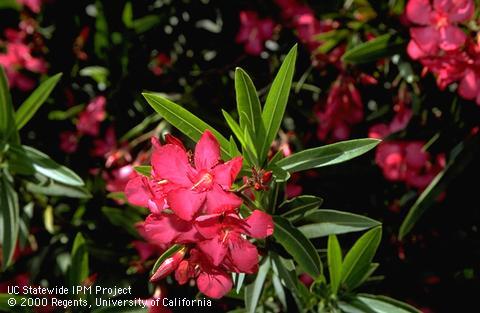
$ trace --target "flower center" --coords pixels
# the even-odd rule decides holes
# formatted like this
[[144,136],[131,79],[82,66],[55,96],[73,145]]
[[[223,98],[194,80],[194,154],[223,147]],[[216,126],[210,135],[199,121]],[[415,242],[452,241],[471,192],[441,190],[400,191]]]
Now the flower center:
[[449,20],[447,15],[443,13],[435,12],[433,18],[433,25],[434,23],[437,29],[448,26],[449,24]]
[[198,178],[196,182],[192,187],[191,190],[203,191],[211,189],[213,184],[213,175],[206,171],[203,171],[199,173]]

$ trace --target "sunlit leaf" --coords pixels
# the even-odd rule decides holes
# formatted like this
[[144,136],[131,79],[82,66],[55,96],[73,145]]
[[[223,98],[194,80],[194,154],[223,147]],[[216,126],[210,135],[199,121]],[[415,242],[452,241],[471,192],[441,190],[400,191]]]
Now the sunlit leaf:
[[316,238],[330,235],[331,234],[338,234],[361,231],[381,225],[381,223],[368,217],[352,213],[333,210],[322,209],[311,212],[303,217],[303,221],[308,222],[308,224],[300,226],[299,229],[307,238]]
[[19,230],[19,207],[18,196],[9,180],[7,178],[5,173],[0,172],[0,241],[2,248],[2,269],[5,270],[11,263],[16,246]]
[[15,121],[17,129],[20,130],[31,119],[41,106],[48,98],[60,79],[63,74],[59,73],[49,78],[33,91],[29,97],[24,101],[17,111],[15,115]]
[[381,58],[387,57],[405,50],[405,41],[401,36],[389,34],[385,34],[377,37],[373,39],[355,46],[344,53],[342,60],[349,63],[357,64],[374,62]]
[[297,45],[295,45],[287,55],[280,68],[276,76],[268,93],[265,105],[262,112],[262,118],[265,129],[265,136],[262,134],[257,134],[258,138],[262,143],[259,150],[259,158],[260,162],[264,162],[271,144],[277,135],[279,129],[284,115],[287,104],[293,77],[295,67],[297,51]]
[[308,274],[314,278],[318,277],[322,272],[322,264],[317,251],[311,242],[296,228],[285,218],[278,216],[273,217],[275,224],[274,237],[276,241],[282,245],[285,249]]
[[344,284],[351,290],[358,286],[365,274],[369,270],[371,262],[381,241],[382,227],[376,227],[360,237],[346,255],[342,267],[342,284]]
[[255,281],[252,284],[245,287],[245,307],[247,313],[255,313],[256,311],[267,275],[270,268],[270,259],[267,257],[260,266],[258,272],[257,272]]
[[366,138],[364,139],[358,139],[340,142],[315,148],[307,149],[280,160],[276,164],[285,170],[291,172],[295,172],[337,164],[350,160],[363,154],[369,151],[379,144],[381,140]]
[[329,273],[330,277],[331,293],[336,294],[340,285],[342,278],[342,253],[341,248],[336,235],[330,235],[328,239],[328,245],[327,254]]

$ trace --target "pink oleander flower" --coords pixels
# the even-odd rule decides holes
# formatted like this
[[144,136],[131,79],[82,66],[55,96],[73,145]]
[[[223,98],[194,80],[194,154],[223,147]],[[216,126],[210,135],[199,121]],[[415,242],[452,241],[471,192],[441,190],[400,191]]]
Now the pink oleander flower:
[[106,115],[105,107],[106,105],[106,98],[103,96],[97,96],[89,103],[84,111],[80,113],[79,118],[77,122],[77,129],[80,134],[85,134],[90,135],[95,137],[98,136],[100,129],[100,123],[105,119]]
[[410,28],[411,39],[407,49],[408,54],[414,59],[418,59],[422,57],[436,55],[439,50],[450,51],[460,48],[465,42],[466,36],[463,32],[456,24],[470,19],[474,12],[474,2],[471,0],[433,0],[433,4],[428,0],[410,0],[407,5],[406,10],[406,15],[409,21],[421,26]]
[[31,48],[25,44],[17,41],[15,42],[7,42],[5,45],[6,50],[4,54],[0,54],[0,63],[5,69],[11,89],[15,87],[23,91],[31,90],[35,85],[35,81],[23,73],[22,69],[35,73],[45,73],[47,70],[47,65],[43,59],[32,56]]
[[70,154],[75,152],[77,150],[78,146],[78,136],[75,132],[69,131],[64,131],[59,134],[60,143],[60,149],[66,153]]
[[103,138],[94,139],[94,146],[92,150],[91,148],[90,155],[96,157],[103,157],[105,160],[105,167],[109,168],[116,164],[124,162],[130,163],[132,161],[132,157],[127,143],[117,143],[117,139],[115,134],[115,130],[113,126],[107,127],[107,129]]
[[133,165],[129,164],[116,168],[108,172],[104,172],[102,176],[106,183],[106,190],[110,192],[119,192],[124,191],[126,187],[128,182],[138,176],[139,176],[134,169]]
[[247,235],[254,238],[261,239],[265,238],[273,233],[273,222],[271,216],[259,210],[255,210],[249,217],[244,220],[234,213],[205,215],[198,217],[195,221],[195,226],[198,231],[206,240],[200,241],[197,245],[200,250],[208,257],[210,262],[215,266],[220,266],[221,264],[230,271],[240,273],[255,273],[258,269],[258,252],[256,246],[249,242],[244,236]]
[[236,37],[236,43],[244,43],[245,50],[248,54],[255,55],[260,55],[264,48],[264,43],[272,37],[275,25],[272,19],[268,18],[262,19],[259,18],[256,12],[252,11],[240,11],[240,29]]
[[325,105],[317,112],[317,116],[319,123],[317,131],[317,136],[320,140],[327,141],[335,141],[348,139],[350,135],[350,128],[354,125],[362,121],[363,117],[363,105],[360,94],[354,84],[353,78],[341,74],[332,85],[329,92]]
[[445,158],[443,154],[439,154],[436,159],[432,159],[429,153],[423,150],[424,143],[417,141],[406,142],[398,141],[389,141],[380,143],[377,149],[375,159],[377,164],[381,169],[386,179],[395,182],[404,182],[410,186],[423,191],[433,179],[445,166]]
[[203,134],[196,146],[193,160],[189,159],[185,148],[176,144],[155,145],[151,160],[153,171],[152,175],[155,180],[168,182],[170,187],[166,194],[167,203],[177,216],[185,220],[192,220],[197,213],[203,213],[214,214],[239,207],[243,201],[230,190],[232,185],[242,166],[242,157],[237,157],[223,164],[220,158],[220,147],[218,141],[208,129]]
[[465,71],[465,73],[460,82],[458,90],[459,94],[464,98],[470,100],[475,100],[478,106],[480,103],[480,41],[474,44],[470,41],[467,52],[471,60],[468,67]]
[[420,61],[424,67],[423,72],[425,73],[429,71],[435,74],[437,86],[442,90],[452,83],[461,79],[465,76],[465,72],[468,68],[471,62],[470,58],[464,51],[449,51],[451,52],[446,52],[441,55],[421,58]]
[[186,260],[181,261],[175,272],[175,278],[179,284],[185,284],[190,278],[196,278],[197,286],[200,291],[209,297],[218,299],[222,297],[232,289],[233,284],[231,276],[224,270],[211,264],[204,254],[197,249],[192,249],[190,252],[190,257]]
[[18,3],[27,7],[33,12],[35,13],[39,13],[41,9],[41,7],[43,0],[17,0]]

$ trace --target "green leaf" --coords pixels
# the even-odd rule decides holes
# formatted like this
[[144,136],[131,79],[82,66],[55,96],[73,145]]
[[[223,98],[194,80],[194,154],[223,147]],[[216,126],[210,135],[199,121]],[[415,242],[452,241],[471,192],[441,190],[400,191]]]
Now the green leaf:
[[7,155],[8,163],[8,168],[11,173],[19,174],[24,175],[33,175],[35,172],[32,162],[27,156],[25,151],[22,146],[18,145],[11,145],[15,148],[9,150]]
[[72,118],[84,110],[85,106],[85,105],[81,104],[70,107],[68,110],[63,111],[59,110],[54,110],[49,112],[48,117],[49,120],[65,120],[71,118]]
[[363,154],[371,150],[382,141],[375,139],[363,138],[365,139],[359,139],[344,141],[320,147],[303,150],[279,161],[276,164],[285,170],[289,171],[290,173],[337,164],[350,160]]
[[159,16],[155,15],[146,15],[146,16],[133,20],[133,27],[135,31],[137,34],[141,34],[148,31],[157,25],[161,22],[161,18]]
[[410,209],[406,217],[400,226],[399,237],[400,241],[409,233],[416,223],[425,212],[436,200],[449,184],[451,180],[458,176],[473,159],[474,155],[478,148],[478,138],[470,141],[470,142],[458,144],[452,151],[450,159],[445,168],[440,172],[435,177],[417,199]]
[[[23,149],[27,158],[31,160],[33,167],[35,171],[51,179],[63,184],[73,186],[83,186],[84,184],[83,180],[76,174],[71,170],[66,167],[59,164],[49,158],[46,154],[31,147],[23,145]],[[12,146],[11,149],[18,153],[22,153],[22,150],[17,146]]]
[[316,210],[322,205],[324,199],[309,195],[305,195],[301,196],[295,197],[289,200],[284,201],[279,207],[279,212],[284,212],[280,215],[288,219],[292,222],[294,222],[304,217],[307,213],[311,211]]
[[328,239],[328,244],[327,255],[329,271],[330,279],[331,291],[333,294],[337,294],[338,289],[340,285],[342,278],[342,253],[341,248],[336,235],[330,235]]
[[16,131],[14,115],[14,110],[9,89],[7,76],[2,66],[0,64],[0,142],[3,140],[8,142],[10,138],[13,134],[13,142],[18,144],[19,140],[18,132]]
[[205,130],[210,130],[215,136],[220,143],[222,155],[225,159],[229,157],[229,147],[230,145],[228,140],[212,127],[179,105],[161,96],[149,93],[142,93],[146,100],[152,107],[156,111],[167,121],[183,133],[194,141],[198,141]]
[[48,98],[60,79],[63,74],[59,73],[49,78],[33,91],[30,96],[26,99],[16,112],[15,117],[15,122],[18,131],[25,126],[38,110],[41,106]]
[[10,9],[19,10],[21,7],[18,1],[14,0],[0,0],[0,9]]
[[291,175],[290,174],[290,173],[277,166],[274,164],[270,164],[267,168],[267,169],[272,171],[274,177],[276,182],[287,182]]
[[234,277],[234,288],[236,293],[238,294],[243,290],[241,290],[243,286],[244,281],[246,274],[244,273],[233,273]]
[[42,194],[49,196],[67,197],[74,198],[85,199],[93,197],[85,187],[77,186],[72,186],[59,183],[49,179],[45,178],[45,181],[40,184],[38,184],[31,182],[27,182],[26,187],[27,190],[33,193],[37,193]]
[[132,128],[120,138],[119,142],[126,141],[127,141],[135,137],[142,135],[143,133],[147,128],[149,126],[153,123],[159,122],[161,120],[161,116],[158,114],[153,114],[149,116],[148,116],[141,122],[134,127]]
[[124,7],[122,14],[122,20],[124,24],[127,28],[132,28],[133,24],[133,15],[132,4],[131,2],[127,2]]
[[235,120],[228,112],[222,109],[222,113],[227,123],[227,124],[232,131],[233,133],[240,143],[242,147],[246,147],[246,143],[244,138],[244,134],[238,123]]
[[79,285],[89,276],[89,259],[87,247],[84,237],[81,233],[77,233],[76,237],[75,237],[71,253],[71,265],[68,271],[68,276],[70,285],[74,286]]
[[243,129],[247,128],[251,134],[256,134],[255,143],[256,152],[260,149],[260,142],[258,138],[264,138],[265,134],[265,127],[263,123],[262,116],[261,106],[256,89],[251,79],[243,69],[237,67],[235,71],[235,84],[237,108],[238,114],[240,118],[240,128]]
[[385,34],[375,38],[375,39],[354,46],[350,49],[346,51],[342,58],[343,61],[350,63],[357,64],[368,63],[376,61],[381,58],[387,57],[400,52],[404,51],[405,47],[404,46],[405,41],[400,36],[396,35],[389,34]]
[[308,238],[316,238],[330,235],[331,234],[340,234],[361,231],[381,225],[381,223],[368,217],[347,212],[333,210],[321,209],[306,215],[303,220],[311,223],[299,227],[299,230]]
[[151,178],[152,166],[147,165],[143,165],[141,166],[134,166],[134,170],[141,175]]
[[267,256],[264,261],[260,266],[257,274],[254,283],[249,285],[245,287],[245,307],[247,313],[255,313],[263,288],[264,282],[265,284],[266,277],[270,268],[270,260]]
[[16,246],[19,230],[19,207],[18,196],[10,182],[7,178],[6,174],[0,172],[0,236],[2,248],[2,269],[5,270],[11,263]]
[[389,297],[378,295],[362,294],[358,294],[356,298],[357,299],[362,302],[370,308],[376,313],[421,313],[421,311],[408,304]]
[[365,274],[369,270],[371,262],[375,254],[381,240],[382,228],[380,227],[376,227],[366,233],[357,240],[346,256],[342,268],[342,283],[346,285],[351,290],[358,286]]
[[99,84],[104,83],[102,84],[107,84],[108,82],[108,78],[109,72],[108,68],[107,68],[100,66],[89,66],[82,68],[79,72],[80,76],[93,78],[92,79]]
[[274,273],[272,276],[272,282],[274,289],[276,297],[278,298],[284,309],[287,309],[287,301],[285,292],[279,277],[278,275]]
[[258,133],[257,136],[257,140],[261,142],[259,153],[259,160],[261,164],[266,158],[271,145],[277,134],[284,116],[285,111],[292,82],[296,59],[297,51],[297,44],[288,53],[279,70],[274,80],[267,96],[266,102],[262,114],[262,118],[265,129],[265,135]]
[[322,264],[317,251],[311,242],[285,218],[278,216],[273,217],[275,223],[274,236],[275,240],[282,245],[285,249],[308,274],[314,278],[316,278],[322,274]]
[[185,247],[183,246],[185,245],[175,244],[168,249],[158,258],[153,267],[151,271],[151,275],[153,275],[158,269],[163,262],[170,257],[175,253]]
[[126,231],[131,235],[136,238],[140,237],[136,228],[135,229],[135,224],[143,219],[142,217],[133,211],[126,208],[121,209],[109,207],[102,207],[101,211],[110,222],[114,225]]

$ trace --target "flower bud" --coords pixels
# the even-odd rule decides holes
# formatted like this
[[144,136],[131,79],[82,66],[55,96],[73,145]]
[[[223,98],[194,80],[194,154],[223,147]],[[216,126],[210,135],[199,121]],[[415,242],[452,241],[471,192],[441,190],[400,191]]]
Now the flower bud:
[[164,278],[175,270],[183,259],[187,250],[186,247],[182,247],[182,248],[174,253],[169,257],[162,262],[156,271],[152,276],[150,279],[150,282],[155,282],[160,280]]
[[264,172],[264,173],[262,177],[262,183],[266,185],[267,184],[269,183],[272,177],[272,171],[268,171]]

